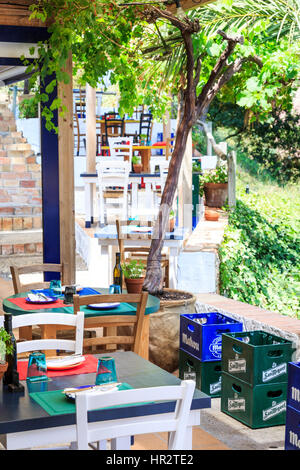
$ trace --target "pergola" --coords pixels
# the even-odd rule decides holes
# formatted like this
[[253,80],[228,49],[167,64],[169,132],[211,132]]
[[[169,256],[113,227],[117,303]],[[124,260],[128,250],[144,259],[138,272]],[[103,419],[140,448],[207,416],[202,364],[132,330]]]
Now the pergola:
[[[67,84],[59,83],[52,93],[51,99],[59,96],[68,111],[62,118],[56,110],[54,117],[55,123],[58,128],[58,134],[53,131],[48,131],[45,126],[45,121],[41,117],[41,172],[42,176],[43,238],[43,263],[64,263],[64,284],[71,284],[75,282],[76,265],[75,260],[75,220],[74,197],[74,153],[73,120],[73,89],[72,80]],[[20,58],[23,55],[30,60],[29,48],[39,41],[45,41],[48,36],[47,25],[37,20],[29,21],[30,12],[27,7],[35,2],[31,0],[20,0],[6,1],[0,0],[0,81],[1,79],[1,67],[11,66],[9,78],[3,80],[6,84],[15,82],[25,78],[24,66]],[[185,10],[197,7],[211,0],[181,0],[181,7]],[[66,65],[66,71],[72,78],[72,57],[70,52]],[[167,7],[172,11],[176,11],[178,1]],[[49,76],[46,83],[40,87],[46,87],[54,77]],[[87,156],[92,150],[87,149]]]

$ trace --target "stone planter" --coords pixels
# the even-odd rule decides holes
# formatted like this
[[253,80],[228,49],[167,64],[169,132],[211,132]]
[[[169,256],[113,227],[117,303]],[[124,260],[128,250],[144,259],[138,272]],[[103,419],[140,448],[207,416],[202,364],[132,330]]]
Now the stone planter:
[[219,208],[223,207],[226,202],[228,198],[228,183],[204,183],[205,205],[209,207],[215,207]]
[[[163,369],[171,373],[178,369],[179,363],[179,344],[180,322],[180,314],[187,313],[195,313],[195,307],[196,297],[192,294],[191,299],[186,299],[170,301],[161,301],[161,307],[159,311],[150,315],[149,348],[149,360]],[[171,289],[165,289],[170,291],[177,291]]]

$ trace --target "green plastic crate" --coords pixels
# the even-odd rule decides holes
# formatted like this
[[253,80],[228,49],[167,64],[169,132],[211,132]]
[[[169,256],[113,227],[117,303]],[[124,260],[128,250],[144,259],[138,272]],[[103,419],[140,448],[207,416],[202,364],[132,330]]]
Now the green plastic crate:
[[222,372],[221,411],[253,429],[259,428],[270,427],[280,425],[285,425],[286,418],[287,382],[274,383],[265,385],[259,385],[252,387],[248,384],[226,373]]
[[196,379],[196,387],[207,395],[213,398],[221,396],[221,361],[207,361],[203,362],[184,351],[180,349],[179,354],[179,377],[183,380],[189,378],[194,378],[189,375],[195,373]]
[[261,331],[253,331],[249,332],[242,332],[226,333],[222,335],[222,371],[234,376],[243,381],[248,383],[252,386],[272,383],[287,382],[287,370],[288,364],[291,360],[294,350],[292,342],[283,338]]

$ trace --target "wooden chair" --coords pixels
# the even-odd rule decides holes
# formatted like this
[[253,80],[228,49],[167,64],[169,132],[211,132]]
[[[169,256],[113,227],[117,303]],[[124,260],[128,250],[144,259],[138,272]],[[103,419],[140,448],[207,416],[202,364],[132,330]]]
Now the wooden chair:
[[142,134],[147,135],[147,141],[151,140],[152,126],[152,114],[150,113],[142,113],[140,118],[139,129],[139,136],[144,135]]
[[[118,243],[120,254],[121,263],[124,263],[126,259],[126,253],[130,259],[139,259],[146,265],[150,249],[149,247],[135,246],[137,247],[129,246],[124,246],[124,239],[151,239],[151,233],[144,233],[126,234],[122,231],[122,227],[132,225],[145,226],[152,227],[154,222],[150,221],[145,222],[137,221],[122,220],[117,219],[116,224]],[[161,266],[164,270],[164,285],[167,289],[169,286],[169,260],[166,253],[162,253]]]
[[[149,433],[165,432],[169,431],[168,450],[188,450],[185,443],[185,439],[195,384],[193,380],[185,380],[179,385],[165,386],[127,390],[120,392],[93,393],[81,392],[76,395],[76,423],[77,445],[78,450],[86,450],[90,449],[90,443],[112,439],[112,448],[120,450],[128,450],[130,445],[130,436]],[[108,421],[88,422],[88,411],[108,407],[119,406],[140,403],[151,402],[172,401],[176,401],[176,405],[174,411],[166,414],[162,413],[153,414],[136,418],[125,418]]]
[[63,330],[66,326],[75,328],[76,331],[75,336],[75,340],[54,338],[55,339],[40,339],[17,342],[17,354],[26,352],[30,352],[40,350],[61,350],[74,352],[76,354],[82,354],[83,350],[84,312],[79,312],[79,315],[73,315],[61,313],[56,313],[52,315],[48,313],[38,313],[14,316],[12,320],[12,324],[13,328],[18,328],[45,325],[61,326]]
[[131,169],[132,155],[133,151],[132,150],[133,142],[133,138],[131,137],[122,138],[118,137],[108,137],[108,141],[110,152],[110,158],[115,159],[119,159],[130,162],[129,163]]
[[78,115],[76,112],[73,116],[73,122],[74,138],[76,138],[77,144],[76,149],[77,147],[77,156],[79,156],[80,149],[81,143],[81,138],[83,138],[82,140],[84,148],[86,149],[86,143],[85,134],[80,132],[80,125]]
[[14,292],[16,294],[29,291],[33,289],[40,289],[49,288],[50,282],[36,282],[24,284],[21,281],[20,276],[23,274],[37,273],[48,272],[59,272],[61,275],[61,279],[63,279],[63,264],[53,264],[47,263],[49,264],[45,264],[26,266],[20,267],[14,266],[10,266],[10,269],[12,277]]
[[108,205],[107,199],[117,199],[121,204],[121,212],[123,218],[127,218],[128,206],[128,192],[129,174],[131,167],[130,162],[119,160],[115,160],[109,157],[104,157],[96,166],[98,178],[99,204],[99,221],[100,225],[104,224],[106,203]]
[[124,130],[125,126],[124,121],[124,117],[122,118],[119,117],[118,113],[105,113],[104,120],[105,118],[105,136],[102,137],[104,138],[101,144],[107,146],[108,144],[108,137],[119,137],[124,136]]
[[[101,337],[91,338],[87,338],[83,340],[83,346],[86,347],[98,345],[99,346],[110,346],[112,350],[116,350],[116,345],[123,345],[130,346],[132,351],[139,355],[143,356],[143,338],[142,336],[144,324],[144,317],[148,296],[147,291],[140,294],[125,294],[95,295],[82,296],[76,295],[73,296],[74,302],[74,316],[80,311],[80,306],[85,306],[90,304],[101,303],[119,302],[136,303],[136,315],[110,315],[91,317],[85,319],[85,326],[101,328],[105,328],[106,335]],[[129,326],[133,327],[133,334],[125,336],[117,334],[117,327]]]

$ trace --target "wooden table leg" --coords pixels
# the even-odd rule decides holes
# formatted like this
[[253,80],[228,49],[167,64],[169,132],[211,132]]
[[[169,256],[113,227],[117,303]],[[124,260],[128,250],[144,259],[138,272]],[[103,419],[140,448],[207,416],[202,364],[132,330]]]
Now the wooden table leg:
[[[56,339],[57,330],[57,326],[55,325],[45,325],[41,326],[41,338],[44,339]],[[56,356],[56,350],[45,350],[44,352],[46,357],[52,356]]]
[[139,150],[141,157],[143,168],[143,172],[146,173],[150,173],[150,165],[151,153],[151,149],[143,149]]

